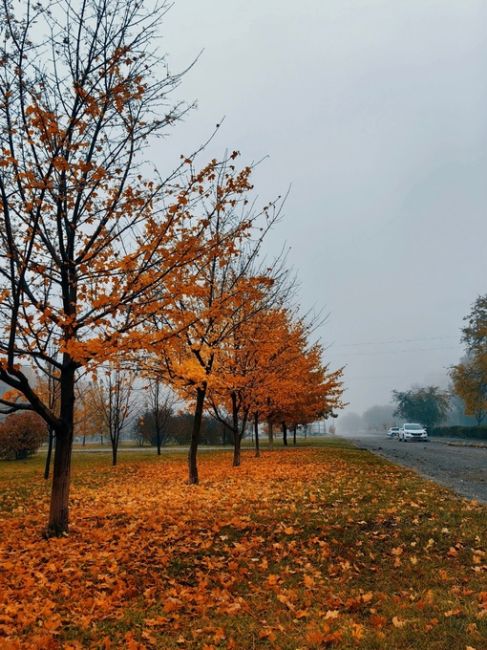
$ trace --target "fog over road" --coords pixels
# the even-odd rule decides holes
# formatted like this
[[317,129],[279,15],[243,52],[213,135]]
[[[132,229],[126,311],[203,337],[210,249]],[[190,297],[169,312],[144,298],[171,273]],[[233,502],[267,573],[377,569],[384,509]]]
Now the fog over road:
[[432,438],[427,442],[400,442],[396,439],[390,439],[383,433],[364,433],[349,435],[339,434],[358,446],[380,455],[398,464],[414,469],[420,474],[452,489],[460,495],[487,503],[487,446],[483,448],[474,447],[475,441],[466,441]]

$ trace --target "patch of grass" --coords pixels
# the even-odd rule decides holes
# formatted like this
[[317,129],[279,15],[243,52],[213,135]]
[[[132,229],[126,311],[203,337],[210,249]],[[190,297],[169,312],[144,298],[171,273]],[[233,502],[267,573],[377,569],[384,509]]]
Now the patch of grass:
[[186,461],[184,453],[122,452],[117,468],[110,467],[110,453],[75,454],[73,461],[72,522],[70,537],[46,541],[40,536],[47,514],[49,486],[42,479],[43,457],[0,465],[0,594],[8,605],[0,615],[0,647],[15,648],[190,648],[195,650],[269,648],[289,650],[333,647],[400,650],[485,648],[487,609],[485,534],[487,509],[475,502],[457,498],[449,491],[337,438],[323,438],[303,447],[265,451],[259,460],[245,448],[241,468],[232,468],[230,451],[208,451],[200,456],[201,485],[186,486]]

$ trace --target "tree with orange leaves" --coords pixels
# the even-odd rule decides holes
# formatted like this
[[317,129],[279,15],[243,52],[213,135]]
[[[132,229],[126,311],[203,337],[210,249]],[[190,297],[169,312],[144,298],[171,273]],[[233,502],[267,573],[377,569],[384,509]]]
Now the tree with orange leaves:
[[323,350],[320,343],[316,343],[304,351],[294,364],[288,369],[286,377],[287,390],[283,391],[284,399],[274,400],[273,405],[274,411],[270,414],[270,418],[281,423],[284,444],[287,445],[287,430],[293,429],[294,444],[296,444],[296,430],[298,425],[305,425],[322,418],[334,417],[337,410],[344,407],[341,397],[343,393],[342,381],[343,369],[331,371],[328,366],[322,364]]
[[283,441],[287,445],[287,432],[290,427],[294,429],[299,424],[306,424],[320,418],[330,416],[344,405],[341,399],[344,390],[342,382],[343,369],[332,371],[322,362],[323,350],[319,342],[312,344],[308,341],[312,335],[313,323],[307,323],[301,318],[293,318],[286,314],[281,321],[283,327],[282,331],[277,330],[277,340],[281,339],[273,355],[268,380],[270,386],[278,387],[268,391],[264,409],[266,419],[270,426],[277,425],[282,427]]
[[[168,106],[170,91],[178,85],[181,76],[168,74],[164,59],[158,58],[152,45],[160,19],[168,6],[166,2],[145,8],[144,3],[125,0],[59,0],[52,12],[44,2],[0,0],[0,310],[0,379],[23,395],[23,400],[0,399],[1,411],[35,410],[55,432],[56,441],[50,511],[46,535],[60,535],[68,530],[68,502],[75,415],[75,384],[82,368],[93,368],[113,357],[157,345],[173,332],[148,330],[146,324],[156,314],[164,313],[185,290],[183,268],[201,254],[202,234],[208,222],[193,216],[191,208],[202,199],[201,188],[206,179],[214,177],[216,160],[202,170],[181,176],[180,171],[188,166],[186,158],[168,178],[160,178],[154,170],[148,179],[143,153],[149,138],[162,134],[186,109],[183,105]],[[59,386],[59,411],[49,404],[25,370],[26,366],[54,376]]]
[[236,151],[228,160],[217,168],[211,189],[202,205],[208,224],[207,234],[209,242],[205,253],[185,268],[186,284],[195,287],[193,293],[176,300],[174,308],[170,314],[155,319],[155,326],[170,327],[181,333],[147,363],[156,365],[154,371],[164,374],[182,398],[190,402],[194,410],[193,428],[188,456],[188,483],[198,483],[197,453],[202,420],[208,391],[214,383],[219,381],[221,356],[225,353],[225,346],[239,322],[247,318],[254,305],[258,306],[267,288],[273,281],[269,274],[252,272],[264,237],[279,216],[280,199],[263,207],[261,211],[255,210],[248,197],[252,187],[250,180],[252,170],[249,166],[237,171],[232,160],[238,156]]
[[320,344],[309,345],[308,340],[311,328],[301,319],[294,319],[286,309],[277,307],[258,312],[234,334],[233,344],[226,357],[226,368],[220,367],[219,382],[211,392],[210,396],[215,414],[223,421],[225,412],[232,425],[235,443],[234,465],[240,464],[240,444],[248,419],[253,419],[256,444],[256,456],[260,455],[258,426],[261,419],[268,422],[270,437],[276,424],[282,427],[284,441],[287,445],[287,430],[331,414],[342,406],[341,397],[343,390],[341,379],[342,370],[332,371],[322,364],[323,351]]
[[255,396],[255,388],[259,380],[266,372],[266,368],[260,365],[259,347],[266,346],[272,333],[262,328],[265,318],[265,314],[282,302],[292,287],[287,278],[287,273],[281,259],[276,259],[272,266],[264,270],[251,270],[250,275],[258,289],[241,295],[241,306],[232,316],[232,326],[228,335],[222,343],[219,358],[218,372],[208,390],[208,401],[211,413],[230,431],[234,447],[233,466],[241,466],[241,443],[246,431],[253,406],[253,400]]

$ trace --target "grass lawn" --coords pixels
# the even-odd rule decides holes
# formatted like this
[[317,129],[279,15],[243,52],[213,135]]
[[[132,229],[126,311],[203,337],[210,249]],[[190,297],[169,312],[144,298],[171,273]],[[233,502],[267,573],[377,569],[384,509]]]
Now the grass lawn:
[[485,549],[487,509],[478,503],[454,497],[449,491],[344,442],[331,441],[321,446],[268,451],[258,460],[244,450],[242,468],[232,469],[230,451],[204,453],[200,460],[201,486],[185,486],[185,455],[174,453],[157,458],[154,451],[121,454],[119,467],[110,468],[108,454],[76,454],[74,460],[70,536],[43,541],[41,534],[47,515],[49,486],[42,479],[42,458],[0,464],[0,649],[153,648],[244,649],[380,648],[426,650],[487,649],[487,560]]

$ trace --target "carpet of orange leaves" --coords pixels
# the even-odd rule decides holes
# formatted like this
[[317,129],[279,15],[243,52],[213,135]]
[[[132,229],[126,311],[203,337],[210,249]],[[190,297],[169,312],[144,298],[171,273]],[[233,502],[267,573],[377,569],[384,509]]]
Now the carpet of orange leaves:
[[185,486],[185,457],[132,457],[113,470],[104,458],[93,458],[75,466],[70,536],[46,541],[39,536],[46,519],[46,488],[39,477],[17,476],[0,474],[0,649],[157,648],[236,648],[437,648],[486,648],[487,594],[485,583],[486,556],[482,546],[486,509],[478,503],[455,499],[449,492],[415,477],[413,473],[353,449],[329,446],[268,452],[259,460],[246,451],[241,469],[231,468],[229,453],[202,454],[201,467],[202,485]]

